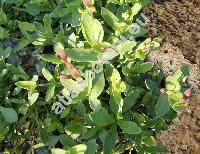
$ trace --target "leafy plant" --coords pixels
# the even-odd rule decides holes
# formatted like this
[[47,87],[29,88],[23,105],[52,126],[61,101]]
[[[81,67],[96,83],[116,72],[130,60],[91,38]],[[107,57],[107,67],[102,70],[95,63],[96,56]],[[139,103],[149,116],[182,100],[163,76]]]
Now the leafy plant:
[[[181,67],[176,73],[165,80],[161,71],[155,68],[153,63],[145,61],[147,55],[161,45],[162,36],[153,39],[145,37],[146,31],[145,27],[141,27],[137,34],[132,32],[132,22],[141,17],[138,12],[147,4],[147,0],[132,1],[128,0],[102,0],[98,1],[82,0],[67,0],[43,1],[39,0],[23,1],[8,0],[1,2],[1,29],[0,38],[4,41],[14,38],[12,47],[5,48],[5,42],[1,47],[3,52],[0,52],[1,59],[0,90],[0,120],[2,124],[0,128],[0,146],[11,144],[11,147],[6,147],[4,151],[21,153],[27,144],[33,148],[27,148],[28,152],[55,153],[85,153],[89,154],[96,153],[122,153],[126,151],[136,151],[140,153],[153,153],[166,151],[163,147],[157,145],[154,137],[168,126],[184,109],[188,103],[189,91],[185,82],[189,71],[188,66]],[[8,59],[16,53],[22,58],[24,52],[32,58],[36,57],[35,68],[29,73],[29,67],[22,62],[10,63]],[[25,14],[19,17],[18,21],[14,20],[15,15]],[[9,14],[6,9],[13,11]],[[34,56],[32,50],[36,52]]]

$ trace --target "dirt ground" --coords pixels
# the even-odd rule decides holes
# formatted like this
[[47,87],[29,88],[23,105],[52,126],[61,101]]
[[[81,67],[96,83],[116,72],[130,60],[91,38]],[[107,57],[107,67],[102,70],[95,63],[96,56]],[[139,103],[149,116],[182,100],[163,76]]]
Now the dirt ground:
[[194,92],[191,100],[190,105],[186,110],[181,116],[181,125],[172,125],[168,131],[164,132],[157,137],[158,142],[165,146],[169,149],[168,154],[200,154],[200,0],[155,0],[152,4],[146,8],[145,13],[149,18],[151,22],[148,26],[150,31],[149,36],[155,36],[162,33],[165,37],[165,41],[162,47],[148,57],[148,60],[153,61],[157,67],[161,68],[167,76],[169,75],[182,65],[186,64],[190,66],[191,71],[189,77],[189,83]]
[[186,59],[187,59],[192,63],[196,63],[200,64],[200,0],[154,0],[154,2],[149,6],[148,7],[145,12],[146,14],[150,19],[152,23],[149,24],[150,34],[152,36],[154,36],[158,34],[164,34],[166,41],[167,42],[171,43],[171,44],[180,48],[182,52]]

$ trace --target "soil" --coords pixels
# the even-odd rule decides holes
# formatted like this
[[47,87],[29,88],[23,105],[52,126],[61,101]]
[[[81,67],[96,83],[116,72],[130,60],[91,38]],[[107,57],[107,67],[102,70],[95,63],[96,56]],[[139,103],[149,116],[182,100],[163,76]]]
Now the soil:
[[162,69],[165,75],[167,76],[172,74],[179,68],[183,65],[190,65],[190,72],[188,80],[189,84],[193,90],[193,96],[191,99],[189,107],[185,111],[180,117],[181,124],[177,125],[172,125],[167,131],[160,134],[157,138],[158,142],[162,145],[168,148],[167,154],[200,154],[200,0],[155,0],[146,8],[145,13],[151,21],[148,26],[150,31],[149,36],[155,36],[161,34],[165,36],[165,41],[163,45],[156,51],[149,55],[148,60],[153,61],[158,68]]
[[154,2],[147,7],[149,8],[146,8],[145,13],[147,15],[151,22],[148,26],[150,31],[150,36],[154,36],[159,34],[163,34],[165,36],[166,42],[168,42],[175,46],[180,48],[185,58],[189,60],[192,63],[200,64],[200,0],[154,0]]

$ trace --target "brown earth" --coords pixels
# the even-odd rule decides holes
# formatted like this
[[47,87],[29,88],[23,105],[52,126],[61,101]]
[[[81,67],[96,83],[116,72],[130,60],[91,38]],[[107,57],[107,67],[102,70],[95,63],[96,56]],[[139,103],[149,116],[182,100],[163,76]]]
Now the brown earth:
[[180,117],[181,123],[180,125],[172,125],[169,129],[158,136],[157,139],[160,143],[168,148],[168,154],[200,154],[200,0],[155,0],[147,9],[146,7],[145,13],[152,22],[148,26],[150,32],[149,36],[155,36],[162,33],[165,37],[165,41],[163,45],[156,51],[152,53],[148,56],[148,61],[153,61],[158,68],[162,69],[165,75],[167,76],[172,74],[179,68],[183,65],[190,65],[190,72],[188,82],[193,90],[193,96],[190,102],[190,106],[186,110]]
[[190,62],[200,64],[200,0],[156,0],[146,8],[145,13],[149,18],[151,22],[148,26],[150,30],[150,36],[154,36],[158,34],[164,34],[166,41],[170,43],[175,46],[179,47],[185,58],[189,60]]

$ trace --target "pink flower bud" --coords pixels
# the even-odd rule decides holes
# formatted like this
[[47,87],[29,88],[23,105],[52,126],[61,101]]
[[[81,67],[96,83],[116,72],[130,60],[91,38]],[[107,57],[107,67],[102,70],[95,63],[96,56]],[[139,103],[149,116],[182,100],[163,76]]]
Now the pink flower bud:
[[93,5],[92,2],[92,0],[83,0],[83,2],[86,6],[90,6]]
[[185,99],[188,99],[190,97],[191,93],[191,89],[190,88],[186,90],[185,91],[183,95]]
[[66,53],[62,50],[58,50],[60,51],[57,51],[57,53],[59,56],[63,61],[67,61],[67,57]]
[[79,78],[80,76],[78,70],[68,61],[66,61],[66,65],[70,71],[70,74],[75,78]]
[[162,94],[166,93],[166,89],[165,88],[161,88],[160,91],[161,95]]

